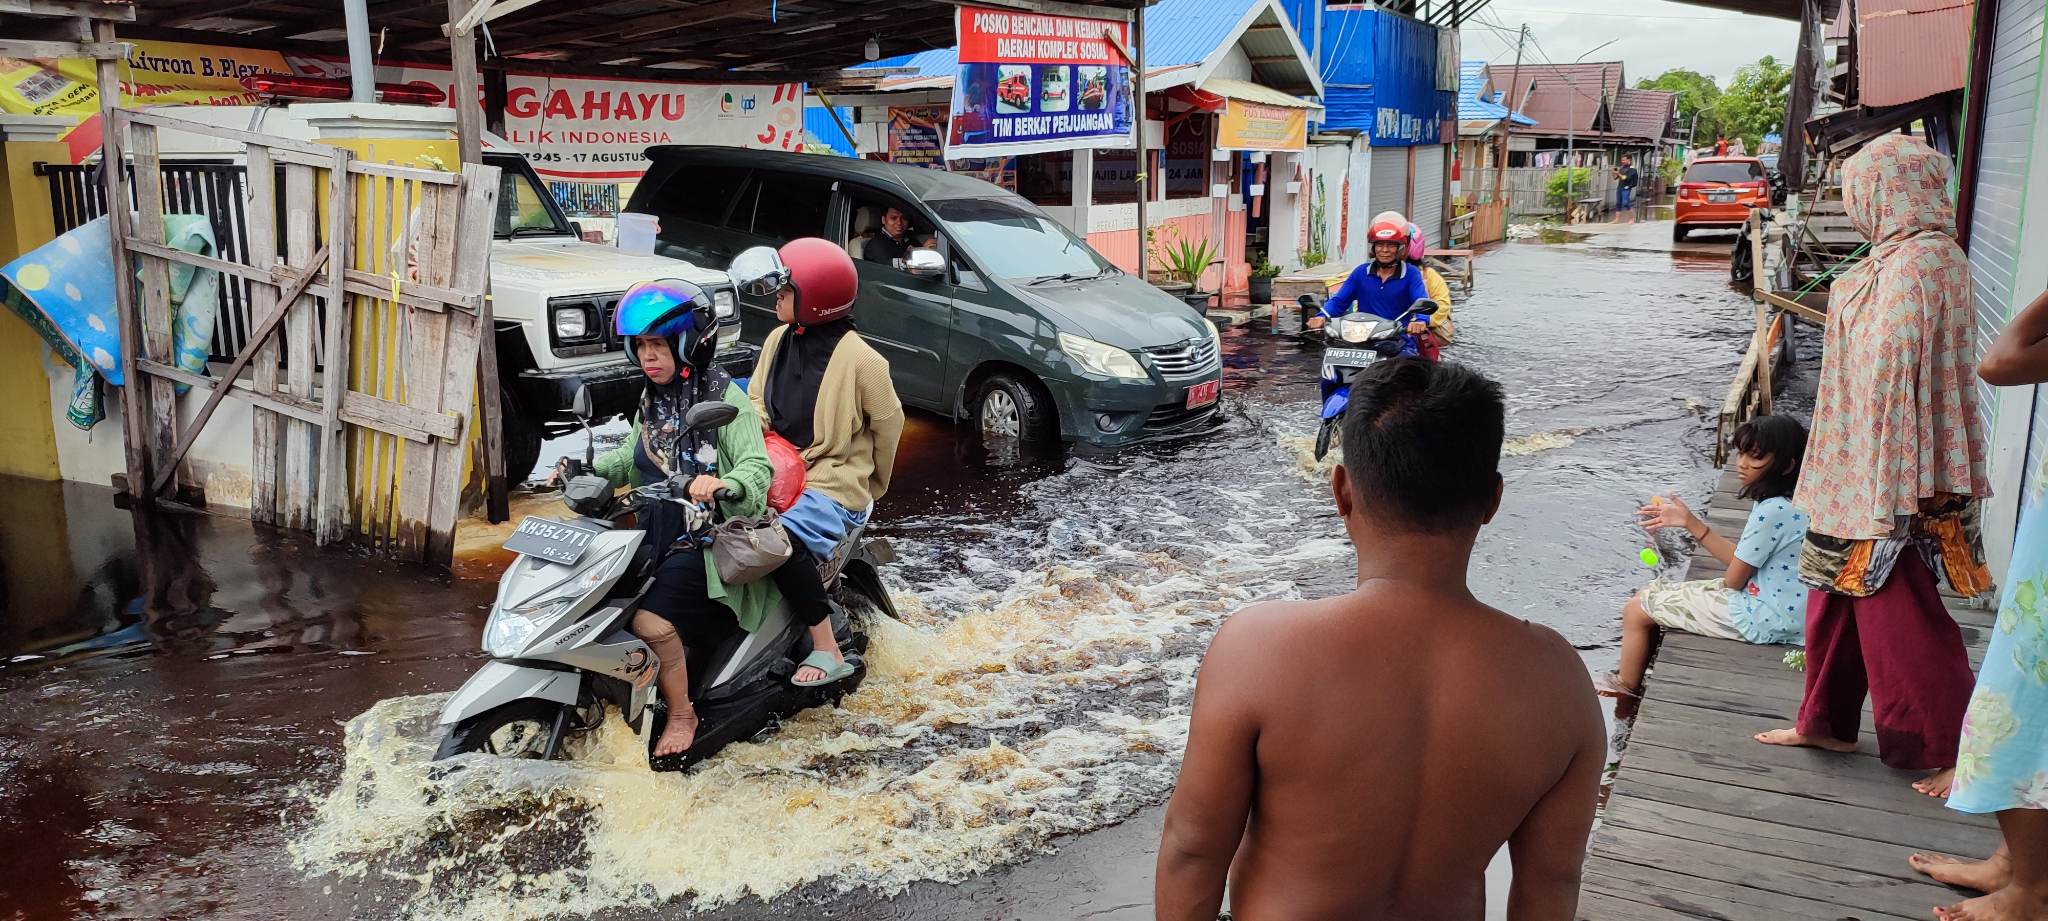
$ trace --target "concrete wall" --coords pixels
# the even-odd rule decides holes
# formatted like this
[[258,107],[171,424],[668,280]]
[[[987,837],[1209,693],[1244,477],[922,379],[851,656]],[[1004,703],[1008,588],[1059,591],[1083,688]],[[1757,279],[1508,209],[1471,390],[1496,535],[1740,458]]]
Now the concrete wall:
[[[203,488],[210,507],[246,509],[251,505],[252,425],[249,405],[240,399],[223,399],[186,457],[193,481]],[[55,447],[63,478],[108,487],[116,474],[125,473],[121,388],[104,386],[105,419],[86,432],[61,419],[54,426]],[[68,404],[74,371],[44,347],[38,363],[43,373],[44,398],[60,409]],[[206,396],[196,389],[177,399],[182,430],[191,424]],[[225,368],[215,364],[211,372],[217,374]]]

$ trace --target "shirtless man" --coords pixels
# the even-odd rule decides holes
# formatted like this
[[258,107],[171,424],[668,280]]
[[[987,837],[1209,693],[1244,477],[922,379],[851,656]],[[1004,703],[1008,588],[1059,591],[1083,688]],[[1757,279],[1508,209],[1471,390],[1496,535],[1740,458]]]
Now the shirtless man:
[[1215,921],[1229,874],[1233,916],[1243,921],[1338,919],[1480,919],[1485,912],[1484,873],[1492,857],[1507,843],[1514,869],[1507,916],[1512,921],[1572,921],[1605,753],[1604,727],[1581,660],[1562,636],[1479,603],[1465,584],[1474,541],[1500,505],[1504,404],[1499,386],[1461,365],[1403,359],[1377,364],[1357,375],[1343,431],[1344,464],[1331,475],[1335,503],[1358,554],[1358,590],[1330,600],[1258,604],[1232,616],[1217,634],[1201,667],[1184,765],[1168,810],[1157,863],[1156,912],[1161,921]]

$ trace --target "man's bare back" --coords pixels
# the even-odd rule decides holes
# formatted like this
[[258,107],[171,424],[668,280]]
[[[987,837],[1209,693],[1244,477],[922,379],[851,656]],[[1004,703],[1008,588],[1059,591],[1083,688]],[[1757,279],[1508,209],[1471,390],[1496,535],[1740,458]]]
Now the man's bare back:
[[1242,921],[1341,919],[1480,919],[1485,914],[1484,870],[1503,844],[1510,845],[1514,873],[1509,921],[1571,921],[1606,752],[1604,726],[1583,662],[1560,635],[1483,605],[1466,588],[1465,574],[1479,525],[1499,505],[1499,484],[1469,527],[1439,532],[1404,530],[1362,513],[1341,467],[1332,486],[1359,556],[1359,589],[1340,598],[1256,605],[1227,620],[1202,663],[1182,774],[1166,816],[1156,894],[1159,919],[1214,921],[1227,870],[1233,916]]

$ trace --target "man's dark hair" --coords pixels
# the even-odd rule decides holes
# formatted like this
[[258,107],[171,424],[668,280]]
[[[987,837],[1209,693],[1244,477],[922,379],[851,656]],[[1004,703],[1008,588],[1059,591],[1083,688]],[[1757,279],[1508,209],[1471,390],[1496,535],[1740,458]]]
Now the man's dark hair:
[[1460,364],[1405,358],[1373,364],[1355,375],[1343,424],[1343,461],[1355,500],[1368,518],[1405,531],[1444,534],[1481,526],[1495,499],[1504,433],[1504,394],[1499,384]]
[[1755,484],[1744,488],[1739,497],[1755,501],[1792,496],[1796,488],[1808,439],[1807,429],[1795,418],[1784,415],[1765,415],[1754,418],[1737,429],[1732,439],[1732,446],[1738,453],[1752,457],[1768,457],[1772,459],[1771,467]]

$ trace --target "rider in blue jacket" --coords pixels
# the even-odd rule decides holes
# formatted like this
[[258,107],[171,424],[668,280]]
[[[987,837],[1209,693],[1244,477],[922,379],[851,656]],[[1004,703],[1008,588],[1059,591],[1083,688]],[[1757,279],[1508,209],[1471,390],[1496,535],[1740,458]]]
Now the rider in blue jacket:
[[[1356,309],[1390,320],[1398,320],[1419,300],[1430,299],[1423,272],[1408,264],[1405,257],[1409,246],[1409,223],[1403,216],[1389,212],[1379,216],[1370,227],[1369,236],[1372,262],[1355,268],[1335,293],[1321,306],[1320,315],[1308,318],[1309,329],[1320,328],[1326,320],[1343,316]],[[1428,330],[1425,320],[1411,323],[1408,332],[1414,336]]]

